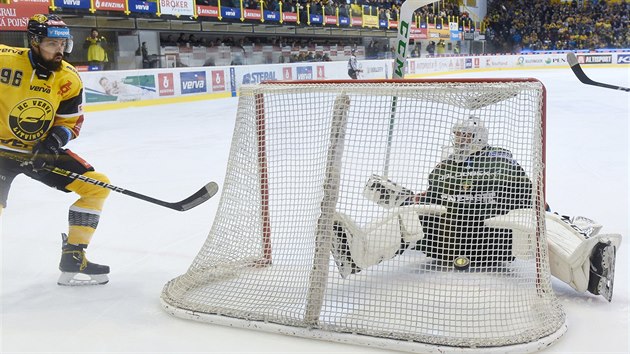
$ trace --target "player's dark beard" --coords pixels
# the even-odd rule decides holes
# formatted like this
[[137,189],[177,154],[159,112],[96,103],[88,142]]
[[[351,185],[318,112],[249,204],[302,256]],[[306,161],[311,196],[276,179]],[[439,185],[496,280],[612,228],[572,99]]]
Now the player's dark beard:
[[63,53],[60,52],[55,54],[55,59],[52,60],[44,60],[42,57],[42,65],[47,69],[50,71],[57,71],[61,68],[62,62],[61,60],[58,61],[54,60],[59,56],[62,60],[63,58]]
[[[31,50],[31,54],[32,60],[34,64],[36,73],[39,78],[44,79],[48,79],[48,78],[52,72],[57,71],[61,68],[62,61],[46,60],[33,50]],[[55,59],[59,56],[63,57],[63,53],[60,52],[55,54]]]

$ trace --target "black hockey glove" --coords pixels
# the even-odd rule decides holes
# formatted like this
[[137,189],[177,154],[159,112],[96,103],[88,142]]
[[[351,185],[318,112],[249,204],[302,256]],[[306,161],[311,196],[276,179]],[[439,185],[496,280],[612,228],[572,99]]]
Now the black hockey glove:
[[62,149],[61,148],[71,139],[65,127],[53,127],[46,138],[40,141],[34,146],[32,151],[33,155],[31,161],[33,170],[39,173],[48,173],[46,167],[53,167]]

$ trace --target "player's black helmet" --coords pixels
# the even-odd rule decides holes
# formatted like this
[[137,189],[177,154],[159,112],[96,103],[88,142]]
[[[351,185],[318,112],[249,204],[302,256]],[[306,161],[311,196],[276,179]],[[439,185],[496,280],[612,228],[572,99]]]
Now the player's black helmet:
[[48,15],[44,14],[36,14],[29,19],[27,27],[27,32],[30,40],[36,40],[39,42],[43,37],[56,38],[63,38],[67,39],[71,38],[69,29],[65,22],[58,16],[53,14]]

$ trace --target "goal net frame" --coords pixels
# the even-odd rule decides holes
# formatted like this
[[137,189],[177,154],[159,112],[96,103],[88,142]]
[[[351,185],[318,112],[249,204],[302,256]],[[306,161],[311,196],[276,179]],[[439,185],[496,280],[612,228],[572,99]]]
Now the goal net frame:
[[[533,78],[483,79],[423,79],[300,81],[278,81],[243,87],[240,94],[238,114],[225,184],[218,211],[206,243],[187,272],[166,284],[161,297],[161,303],[166,311],[178,317],[211,323],[311,338],[419,353],[481,353],[534,352],[550,345],[566,332],[565,316],[551,288],[544,230],[544,187],[546,91],[541,82]],[[533,154],[537,168],[532,195],[535,204],[532,211],[528,266],[533,271],[521,280],[526,285],[535,319],[526,319],[522,328],[516,324],[511,330],[515,338],[503,333],[500,339],[481,333],[466,327],[471,325],[470,319],[463,321],[464,335],[452,338],[437,332],[455,333],[456,329],[448,327],[457,322],[457,314],[446,311],[449,324],[435,324],[435,330],[420,323],[418,333],[399,335],[398,331],[414,331],[413,325],[402,330],[395,324],[389,337],[389,323],[376,330],[362,328],[372,321],[379,323],[379,319],[341,319],[321,309],[331,302],[326,297],[333,293],[346,291],[347,279],[336,278],[334,263],[331,253],[332,223],[340,193],[340,179],[349,107],[357,90],[363,90],[356,96],[369,95],[370,85],[386,90],[388,86],[435,87],[452,89],[454,93],[428,99],[441,106],[457,107],[458,112],[479,112],[493,105],[514,99],[538,110],[531,134]],[[274,179],[269,155],[270,140],[275,128],[269,128],[269,116],[283,114],[269,104],[267,96],[279,92],[305,92],[312,88],[318,93],[311,100],[326,94],[326,87],[335,88],[334,102],[326,108],[333,117],[324,130],[329,144],[322,177],[318,219],[312,230],[316,245],[310,250],[310,266],[301,270],[309,272],[305,293],[299,300],[291,298],[287,302],[300,301],[298,319],[290,316],[286,320],[253,311],[243,312],[228,305],[210,305],[213,296],[204,293],[206,287],[227,286],[221,291],[230,293],[228,283],[252,292],[249,296],[256,297],[257,286],[266,291],[264,282],[244,285],[238,279],[243,275],[245,282],[276,267],[287,273],[294,271],[281,261],[277,264],[274,255],[280,242],[274,238],[274,193],[278,192],[278,185],[269,184]],[[246,258],[227,256],[218,263],[209,259],[214,249],[224,247],[218,244],[226,227],[224,220],[252,212],[258,235],[257,254]],[[251,151],[255,177],[248,176],[249,186],[257,188],[257,207],[253,211],[249,206],[240,211],[226,195],[239,195],[240,184],[231,178],[237,174],[232,164],[239,164],[238,151],[243,149],[241,131],[246,124],[250,130],[249,142],[256,146]],[[388,120],[384,154],[382,171],[386,178],[391,171],[390,160],[399,117],[402,113],[404,99],[423,100],[427,98],[412,90],[393,91],[383,116]],[[498,321],[506,321],[507,327],[528,314],[514,313],[509,309],[495,309],[490,305],[472,300],[470,304],[483,308],[479,313],[485,317],[501,311]],[[462,95],[467,85],[497,86],[494,95]],[[539,90],[534,103],[521,102],[519,85],[534,86]],[[496,276],[490,272],[472,273],[479,283],[463,290],[468,294],[484,289],[486,278]],[[456,278],[461,278],[461,274],[429,270],[426,274],[445,278],[436,281],[440,287]],[[274,310],[284,312],[282,299],[272,299]],[[360,280],[350,288],[360,292],[362,284],[370,285],[369,281]],[[368,308],[378,298],[363,303],[364,298],[355,301]],[[544,329],[530,328],[550,320]],[[497,277],[519,278],[518,272]],[[496,292],[499,285],[493,284],[490,292]],[[426,317],[413,313],[404,316]],[[433,304],[446,302],[443,297]],[[424,311],[418,307],[409,311]],[[466,338],[468,330],[473,338]],[[332,318],[333,324],[327,322],[328,317]],[[341,312],[353,312],[345,308]],[[514,93],[509,87],[514,84]]]

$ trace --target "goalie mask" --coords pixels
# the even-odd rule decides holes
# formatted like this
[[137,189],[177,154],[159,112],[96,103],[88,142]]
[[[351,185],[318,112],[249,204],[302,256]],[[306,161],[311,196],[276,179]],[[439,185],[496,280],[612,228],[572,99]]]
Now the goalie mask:
[[455,158],[462,160],[468,156],[484,148],[488,143],[488,130],[480,119],[474,116],[471,116],[456,123],[452,129],[452,151]]

